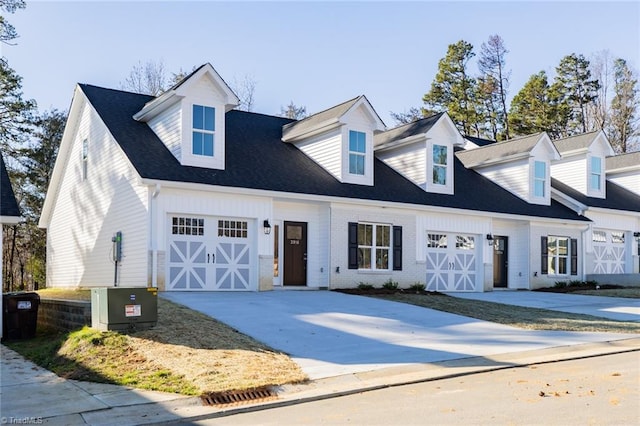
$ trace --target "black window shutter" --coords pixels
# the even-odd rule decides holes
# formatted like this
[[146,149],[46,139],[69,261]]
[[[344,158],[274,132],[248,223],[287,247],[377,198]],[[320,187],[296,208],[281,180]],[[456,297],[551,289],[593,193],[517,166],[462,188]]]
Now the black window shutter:
[[402,226],[393,226],[393,270],[402,270]]
[[547,248],[548,241],[546,236],[542,236],[541,239],[541,274],[548,274],[548,246]]
[[571,239],[571,243],[570,247],[571,253],[570,252],[571,260],[571,275],[577,275],[578,271],[578,261],[577,263],[578,258],[577,239]]
[[357,237],[358,223],[350,222],[348,224],[348,269],[358,269],[358,239]]

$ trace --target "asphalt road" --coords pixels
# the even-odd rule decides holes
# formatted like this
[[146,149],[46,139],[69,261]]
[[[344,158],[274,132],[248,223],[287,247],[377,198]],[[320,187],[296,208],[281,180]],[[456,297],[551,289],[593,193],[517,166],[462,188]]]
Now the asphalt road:
[[640,349],[633,352],[509,369],[411,385],[407,385],[325,400],[195,422],[199,425],[487,425],[640,425]]

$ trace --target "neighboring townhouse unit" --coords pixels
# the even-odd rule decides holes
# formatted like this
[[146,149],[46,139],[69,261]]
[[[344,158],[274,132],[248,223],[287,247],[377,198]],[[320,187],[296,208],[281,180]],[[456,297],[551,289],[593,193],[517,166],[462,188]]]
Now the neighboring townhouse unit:
[[[19,207],[7,172],[2,154],[0,152],[0,227],[5,224],[12,225],[19,223],[22,221]],[[3,257],[3,248],[4,246],[2,241],[3,235],[2,229],[0,229],[0,280],[3,280],[4,275],[2,269],[4,264]],[[3,329],[2,318],[0,318],[0,337],[2,337]],[[4,312],[2,304],[3,303],[0,299],[0,310]],[[4,291],[4,282],[2,282],[2,291]]]
[[[487,291],[496,288],[527,289],[551,284],[560,279],[585,279],[584,239],[593,222],[553,197],[550,164],[562,157],[544,133],[527,139],[523,147],[499,152],[505,161],[497,161],[463,148],[468,145],[446,113],[388,130],[365,96],[359,96],[299,121],[235,110],[239,100],[210,64],[205,64],[158,98],[83,84],[76,87],[66,129],[39,224],[47,229],[47,286],[153,286],[165,291],[253,291],[280,288],[348,288],[365,282],[379,286],[390,279],[405,287],[419,282],[436,291]],[[116,245],[121,243],[122,257],[114,264]],[[551,248],[541,253],[540,242],[544,237]],[[513,178],[495,171],[504,166]],[[551,273],[540,265],[553,265]]]

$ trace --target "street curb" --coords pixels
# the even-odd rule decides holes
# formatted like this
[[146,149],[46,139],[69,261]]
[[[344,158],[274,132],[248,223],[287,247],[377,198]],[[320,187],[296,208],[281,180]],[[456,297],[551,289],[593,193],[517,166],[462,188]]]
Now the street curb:
[[298,385],[287,385],[279,387],[279,400],[245,405],[216,411],[210,413],[155,424],[178,424],[187,421],[196,421],[224,417],[239,414],[289,406],[399,386],[408,385],[514,368],[589,358],[608,355],[640,351],[640,338],[626,339],[557,347],[528,351],[503,354],[487,357],[473,357],[423,364],[415,364],[321,379]]

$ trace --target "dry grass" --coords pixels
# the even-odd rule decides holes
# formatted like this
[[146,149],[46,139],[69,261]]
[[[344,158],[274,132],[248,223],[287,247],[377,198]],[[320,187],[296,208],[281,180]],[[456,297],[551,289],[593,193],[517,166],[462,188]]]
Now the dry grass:
[[535,308],[520,307],[516,306],[484,301],[463,299],[439,294],[405,294],[397,293],[388,295],[375,295],[374,297],[406,303],[483,320],[526,329],[541,330],[556,330],[589,332],[640,333],[640,323],[609,320],[593,316],[561,312]]
[[[261,343],[210,317],[159,297],[158,302],[158,323],[154,328],[129,334],[110,332],[101,332],[87,328],[60,336],[55,336],[59,343],[52,344],[54,337],[45,335],[33,340],[11,342],[9,346],[41,365],[64,377],[113,383],[143,388],[190,394],[249,389],[264,386],[302,382],[308,379],[298,365],[285,354],[276,351]],[[80,300],[90,300],[90,292],[86,290],[77,291],[60,289],[47,289],[39,292],[41,297]]]
[[640,298],[640,287],[629,287],[625,288],[618,289],[594,290],[580,290],[570,293],[573,294],[577,294],[597,296],[615,297],[630,298]]

